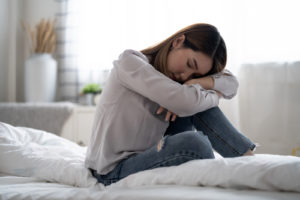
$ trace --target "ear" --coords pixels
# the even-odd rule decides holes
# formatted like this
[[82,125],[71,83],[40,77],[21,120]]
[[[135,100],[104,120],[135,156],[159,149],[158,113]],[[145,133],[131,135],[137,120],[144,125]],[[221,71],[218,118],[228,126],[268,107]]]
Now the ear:
[[177,49],[175,48],[180,48],[183,44],[185,40],[185,35],[183,35],[185,34],[181,35],[175,38],[172,43],[172,48]]

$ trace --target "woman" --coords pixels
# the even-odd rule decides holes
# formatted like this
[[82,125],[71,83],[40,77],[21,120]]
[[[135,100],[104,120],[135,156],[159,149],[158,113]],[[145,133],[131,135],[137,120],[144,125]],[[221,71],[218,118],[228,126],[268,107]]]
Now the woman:
[[131,174],[141,171],[158,167],[179,165],[190,160],[214,158],[213,149],[225,157],[232,157],[246,155],[251,155],[255,145],[232,126],[217,106],[221,97],[228,99],[232,98],[237,92],[238,83],[235,77],[228,71],[224,70],[226,63],[226,46],[218,31],[214,26],[207,24],[195,24],[181,30],[157,45],[141,51],[127,50],[121,54],[118,60],[114,61],[114,66],[98,103],[92,134],[88,148],[85,164],[91,171],[93,175],[97,180],[105,185],[113,183]]

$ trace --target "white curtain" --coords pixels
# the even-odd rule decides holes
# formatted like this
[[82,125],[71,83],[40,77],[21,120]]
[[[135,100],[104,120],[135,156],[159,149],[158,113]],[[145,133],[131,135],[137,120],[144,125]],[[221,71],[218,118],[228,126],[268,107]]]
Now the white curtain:
[[299,121],[300,117],[300,108],[299,104],[300,100],[300,61],[296,62],[268,62],[257,64],[246,64],[241,67],[239,76],[242,80],[240,83],[239,94],[240,124],[240,130],[250,136],[253,140],[261,145],[257,150],[257,152],[266,153],[291,155],[294,149],[300,149],[300,135],[299,133],[300,125]]
[[56,14],[56,31],[57,37],[56,54],[56,58],[58,62],[58,100],[67,100],[77,102],[78,100],[79,89],[78,70],[79,69],[78,60],[79,53],[78,52],[78,32],[79,26],[75,22],[79,12],[75,5],[77,4],[70,3],[74,1],[60,0],[55,0],[57,3],[59,8]]
[[[78,0],[58,1],[62,6],[62,14],[57,15],[65,24],[65,38],[61,45],[64,53],[63,60],[69,64],[62,63],[60,68],[61,76],[60,90],[65,94],[65,99],[76,96],[86,82],[97,82],[104,85],[109,70],[112,66],[112,61],[125,49],[129,48],[140,50],[159,42],[183,27],[195,23],[203,22],[215,25],[223,36],[228,48],[228,63],[227,68],[237,74],[241,63],[273,61],[288,61],[300,59],[300,54],[298,49],[300,45],[300,28],[299,24],[300,14],[299,10],[300,4],[299,0],[180,0],[86,0],[82,1]],[[73,88],[74,94],[70,94],[69,86]]]

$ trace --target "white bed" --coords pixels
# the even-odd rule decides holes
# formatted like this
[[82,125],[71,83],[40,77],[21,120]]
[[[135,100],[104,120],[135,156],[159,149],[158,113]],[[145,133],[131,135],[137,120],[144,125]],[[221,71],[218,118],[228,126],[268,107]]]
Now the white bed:
[[202,200],[242,200],[240,199],[255,200],[299,200],[300,195],[299,193],[272,191],[266,191],[243,189],[229,189],[214,187],[185,186],[177,185],[161,185],[143,186],[132,188],[128,188],[122,187],[118,188],[114,187],[109,187],[105,189],[101,189],[96,186],[85,188],[81,188],[55,183],[48,183],[27,178],[25,178],[6,176],[8,177],[0,177],[0,199],[43,199],[47,200],[60,199],[98,199],[111,200],[115,199],[130,200],[189,200],[193,199]]
[[117,199],[126,199],[130,200],[139,199],[163,200],[174,199],[214,199],[218,200],[249,199],[253,200],[264,199],[300,199],[300,157],[259,154],[254,156],[234,158],[219,158],[212,160],[201,160],[191,161],[176,167],[160,168],[149,170],[132,175],[108,187],[98,184],[87,169],[83,165],[86,148],[81,147],[76,144],[55,135],[39,130],[13,126],[0,122],[0,199]]

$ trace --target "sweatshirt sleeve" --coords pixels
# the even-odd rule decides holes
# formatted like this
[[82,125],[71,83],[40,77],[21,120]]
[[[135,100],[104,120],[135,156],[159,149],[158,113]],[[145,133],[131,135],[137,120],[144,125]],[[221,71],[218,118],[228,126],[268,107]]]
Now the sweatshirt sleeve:
[[237,93],[238,88],[239,84],[237,78],[228,70],[223,70],[223,71],[213,75],[212,76],[214,79],[214,90],[216,90],[220,92],[225,99],[230,99],[234,97]]
[[142,53],[131,50],[127,50],[122,54],[121,54],[118,60],[114,61],[114,66],[121,84],[125,87],[157,103],[161,106],[171,111],[177,115],[182,117],[185,116],[189,116],[208,109],[217,106],[219,102],[219,98],[215,91],[203,89],[200,85],[182,85],[174,81],[158,71],[151,65],[148,62],[147,58]]

